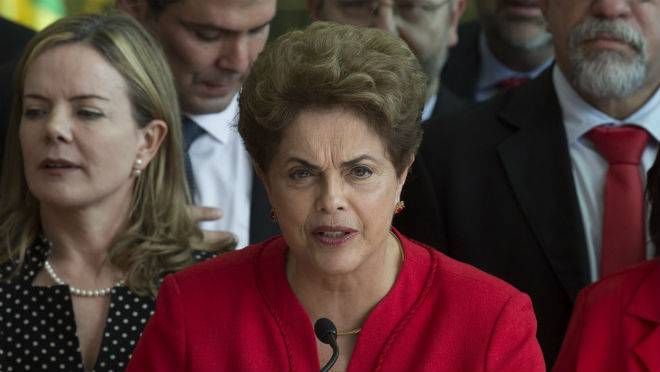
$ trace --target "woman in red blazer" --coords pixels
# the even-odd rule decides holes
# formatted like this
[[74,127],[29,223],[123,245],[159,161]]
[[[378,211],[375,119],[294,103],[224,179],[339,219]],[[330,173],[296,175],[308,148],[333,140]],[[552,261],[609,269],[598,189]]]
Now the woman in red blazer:
[[[132,357],[129,371],[318,371],[323,364],[337,371],[545,371],[542,355],[535,337],[536,323],[529,298],[503,282],[400,235],[391,226],[393,213],[401,209],[400,193],[421,138],[420,114],[425,98],[425,78],[416,58],[401,39],[381,30],[317,23],[305,30],[285,34],[261,53],[241,91],[239,129],[265,187],[282,235],[166,278],[160,289],[156,311]],[[323,317],[331,319],[339,330],[325,332],[327,342],[336,342],[339,352],[336,362],[331,348],[316,338],[313,324]]]
[[[611,275],[584,289],[579,294],[564,342],[553,372],[587,371],[592,372],[606,371],[629,372],[660,372],[660,258],[651,261]],[[656,161],[647,178],[647,194],[650,200],[651,209],[649,227],[651,238],[656,248],[660,247],[660,161]]]
[[657,259],[609,276],[582,291],[579,295],[571,322],[558,359],[554,367],[553,372],[564,372],[581,371],[596,372],[600,371],[637,372],[660,371],[660,261]]

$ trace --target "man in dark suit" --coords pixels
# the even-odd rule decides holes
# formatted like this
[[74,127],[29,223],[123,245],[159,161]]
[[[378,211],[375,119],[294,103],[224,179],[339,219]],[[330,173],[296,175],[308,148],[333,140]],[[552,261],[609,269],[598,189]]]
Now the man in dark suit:
[[454,258],[470,263],[507,281],[531,296],[539,322],[538,337],[549,366],[556,359],[578,290],[612,270],[655,255],[655,246],[646,242],[643,185],[646,173],[656,157],[660,135],[660,29],[660,4],[635,1],[582,2],[571,0],[542,0],[541,5],[553,37],[557,63],[538,78],[474,107],[468,112],[428,128],[421,151],[428,165],[437,198],[441,223],[437,226],[445,251]]
[[7,124],[10,113],[9,111],[13,92],[12,89],[14,67],[24,48],[34,34],[34,31],[4,18],[0,17],[0,50],[0,83],[0,160],[4,150],[5,140]]
[[[162,44],[174,76],[183,114],[183,130],[188,180],[195,204],[212,208],[192,207],[193,215],[201,224],[207,240],[223,239],[227,230],[237,238],[239,248],[265,239],[277,233],[277,226],[270,218],[270,208],[263,185],[253,171],[250,159],[233,124],[238,113],[237,94],[254,61],[266,42],[276,6],[275,0],[181,0],[173,1],[151,0],[117,0],[118,8],[135,18],[154,34]],[[217,218],[221,209],[223,218]]]
[[476,0],[478,20],[468,22],[461,25],[458,32],[459,38],[458,44],[450,50],[449,58],[442,72],[442,79],[446,86],[459,96],[470,101],[482,101],[503,90],[520,83],[529,78],[533,78],[550,65],[553,57],[553,51],[550,36],[545,29],[545,23],[537,0]]

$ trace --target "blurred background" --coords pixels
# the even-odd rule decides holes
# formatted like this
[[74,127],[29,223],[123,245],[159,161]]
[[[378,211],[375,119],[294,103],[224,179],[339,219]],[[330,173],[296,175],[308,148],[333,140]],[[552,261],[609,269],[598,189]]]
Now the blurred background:
[[[36,30],[40,30],[55,20],[66,15],[95,12],[101,12],[114,5],[114,0],[0,0],[0,15]],[[278,0],[278,12],[272,23],[270,37],[273,38],[289,30],[304,27],[308,21],[304,0]],[[468,0],[468,8],[463,18],[464,20],[473,18],[475,13],[473,1]]]

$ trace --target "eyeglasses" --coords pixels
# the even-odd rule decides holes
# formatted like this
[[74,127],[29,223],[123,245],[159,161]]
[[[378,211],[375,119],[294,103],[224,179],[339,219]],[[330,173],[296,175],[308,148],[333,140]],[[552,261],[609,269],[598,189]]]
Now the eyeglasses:
[[343,16],[354,21],[356,23],[368,23],[383,7],[391,7],[394,15],[408,22],[413,23],[422,21],[432,16],[440,9],[450,2],[450,0],[444,0],[436,3],[430,2],[404,0],[400,1],[378,0],[337,0],[337,6]]

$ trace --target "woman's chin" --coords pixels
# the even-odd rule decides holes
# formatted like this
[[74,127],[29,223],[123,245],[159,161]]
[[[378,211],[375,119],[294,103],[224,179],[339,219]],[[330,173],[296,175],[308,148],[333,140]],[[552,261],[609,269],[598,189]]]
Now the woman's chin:
[[82,195],[67,191],[61,192],[57,192],[57,190],[51,190],[47,192],[36,193],[34,196],[42,207],[46,207],[58,209],[74,209],[82,207],[89,204],[89,200]]
[[362,262],[360,257],[355,250],[348,247],[344,247],[342,248],[326,248],[322,251],[318,251],[313,254],[313,260],[315,268],[319,274],[328,276],[343,275],[349,274],[356,271],[360,266]]

